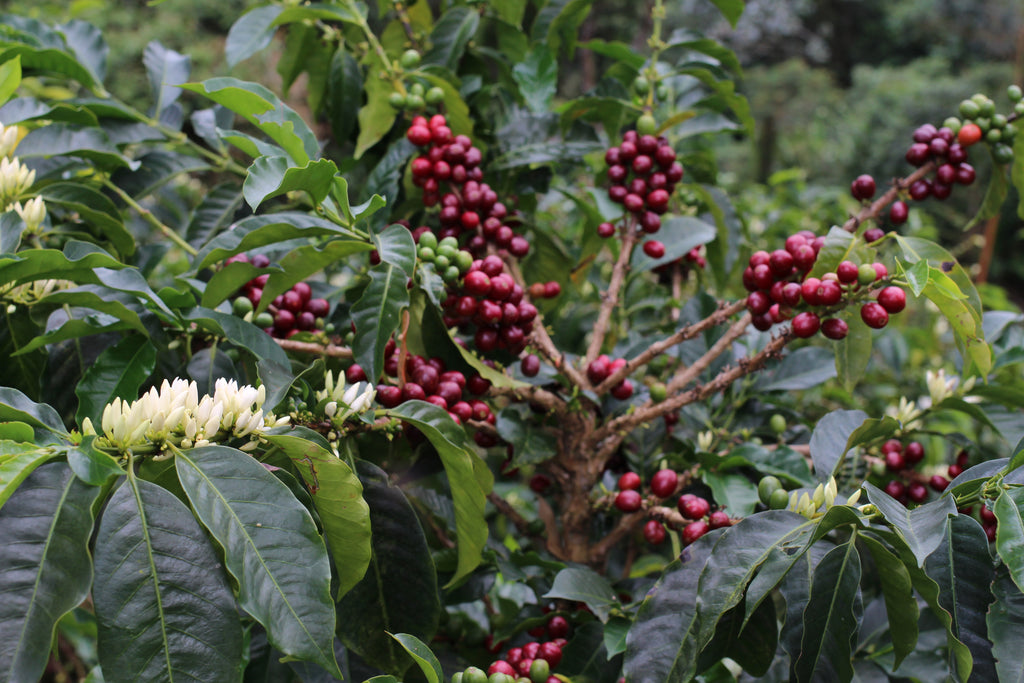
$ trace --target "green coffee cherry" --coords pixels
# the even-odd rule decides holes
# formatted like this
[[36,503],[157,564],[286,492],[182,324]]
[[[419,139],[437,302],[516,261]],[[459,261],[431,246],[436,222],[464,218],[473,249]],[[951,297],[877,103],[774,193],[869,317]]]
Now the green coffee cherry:
[[458,239],[452,236],[448,236],[450,237],[446,237],[439,242],[440,246],[447,246],[456,249],[458,248]]
[[772,492],[768,505],[770,509],[776,510],[785,509],[789,503],[790,493],[783,488],[779,488]]
[[405,97],[406,108],[413,110],[418,110],[423,108],[425,104],[423,96],[411,93]]
[[633,83],[633,88],[637,94],[643,96],[647,95],[650,90],[650,83],[646,77],[642,76],[638,76]]
[[423,247],[434,249],[438,246],[438,241],[436,235],[432,232],[426,231],[421,233],[418,240],[418,246]]
[[761,479],[758,485],[758,494],[760,501],[766,505],[770,505],[771,498],[776,491],[782,489],[782,485],[780,481],[776,476],[768,475]]
[[545,683],[550,675],[550,665],[546,660],[538,658],[533,661],[530,667],[529,674],[529,679],[534,683]]
[[650,392],[651,400],[657,403],[664,401],[667,397],[667,386],[661,382],[656,382],[650,386]]
[[1014,84],[1007,87],[1007,96],[1010,101],[1014,103],[1021,101],[1024,97],[1024,90],[1019,86]]
[[413,49],[408,49],[400,56],[400,64],[403,69],[415,69],[420,64],[421,56],[417,50]]
[[272,327],[274,320],[273,315],[265,311],[255,317],[253,324],[260,328]]
[[770,429],[776,434],[781,434],[786,431],[787,425],[785,417],[780,414],[773,414],[770,419],[769,424]]
[[248,313],[252,311],[254,307],[249,298],[245,296],[241,296],[232,301],[232,310],[235,316],[243,317]]
[[962,126],[962,122],[957,118],[951,116],[943,121],[942,126],[950,129],[955,137]]
[[424,261],[431,262],[435,261],[437,255],[434,249],[427,247],[421,247],[418,251],[419,258]]
[[454,263],[458,268],[461,274],[462,273],[468,272],[472,265],[474,259],[471,253],[464,250],[460,250],[455,254]]
[[966,119],[974,119],[980,115],[980,107],[975,101],[968,99],[962,101],[959,106],[959,112],[962,117]]
[[1024,116],[1024,101],[1014,104],[1014,113],[1020,116]]
[[479,668],[471,666],[469,667],[463,672],[462,683],[488,683],[488,677],[485,671]]
[[1014,157],[1013,148],[1008,145],[1000,143],[995,145],[992,150],[993,157],[996,162],[1000,164],[1007,164],[1012,162]]
[[992,129],[1004,129],[1007,125],[1008,121],[1006,116],[1001,114],[995,114],[992,118]]
[[424,96],[425,102],[430,105],[435,106],[441,104],[445,98],[444,90],[438,86],[434,86],[427,90]]
[[463,672],[459,671],[461,672],[456,672],[452,675],[451,679],[451,683],[463,683]]
[[444,270],[442,274],[442,278],[446,283],[451,284],[457,282],[461,275],[459,268],[455,265],[451,265]]
[[994,144],[1000,142],[1002,139],[1002,131],[997,128],[991,128],[985,135],[985,141],[990,144]]
[[423,96],[425,91],[424,86],[420,83],[417,82],[410,85],[408,89],[409,94],[414,95],[421,97]]
[[858,269],[858,284],[865,286],[869,285],[877,279],[877,273],[872,265],[867,263],[859,265]]
[[407,104],[407,97],[398,91],[390,93],[388,100],[390,106],[395,109],[401,110],[405,108]]
[[657,129],[657,124],[655,118],[650,114],[644,114],[638,118],[636,126],[637,132],[641,135],[652,135],[656,133]]
[[451,265],[450,261],[448,257],[441,254],[439,254],[435,257],[434,262],[435,266],[439,272],[443,272],[446,269]]

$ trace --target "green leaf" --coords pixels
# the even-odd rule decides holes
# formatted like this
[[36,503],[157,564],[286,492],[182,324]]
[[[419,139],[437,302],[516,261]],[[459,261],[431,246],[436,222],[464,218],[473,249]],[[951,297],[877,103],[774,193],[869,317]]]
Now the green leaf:
[[527,405],[513,403],[498,411],[495,427],[500,437],[514,448],[513,465],[517,467],[545,461],[553,457],[557,450],[557,436],[543,424],[538,424],[535,416]]
[[444,102],[445,114],[448,125],[454,134],[464,134],[473,138],[474,120],[458,88],[458,83],[454,84],[445,77],[449,73],[441,67],[428,66],[417,73],[428,81],[430,85],[440,87],[444,92]]
[[933,268],[923,294],[937,306],[950,323],[958,347],[964,360],[964,377],[975,374],[985,377],[993,366],[991,349],[984,339],[982,324],[982,307],[980,297],[969,275],[947,250],[928,240],[897,235],[895,238],[902,251],[904,259],[911,264],[925,259]]
[[36,48],[32,46],[21,44],[9,44],[0,47],[0,64],[15,59],[20,59],[22,71],[31,71],[36,70],[63,75],[75,80],[88,89],[94,89],[100,86],[89,69],[84,66],[75,58],[63,50],[48,48]]
[[407,633],[427,642],[434,636],[442,608],[440,602],[434,565],[419,520],[401,490],[388,484],[386,473],[366,461],[357,461],[357,468],[371,516],[373,552],[370,567],[362,581],[344,596],[338,605],[338,634],[343,643],[372,665],[400,677],[412,662],[402,647],[388,633]]
[[665,245],[665,255],[661,258],[655,260],[645,254],[642,249],[635,249],[631,257],[631,271],[636,272],[645,272],[680,259],[695,247],[711,242],[716,239],[716,230],[712,225],[692,216],[674,216],[664,219],[657,238]]
[[320,246],[303,246],[289,252],[279,260],[280,269],[272,271],[263,291],[257,311],[265,310],[277,295],[287,291],[295,284],[333,264],[345,261],[355,254],[368,251],[371,247],[365,242],[346,239],[334,239]]
[[814,570],[809,599],[804,611],[803,632],[800,654],[794,666],[797,681],[825,680],[848,681],[853,677],[851,642],[857,633],[859,618],[859,584],[861,573],[860,559],[855,547],[855,534],[845,543],[830,550]]
[[841,261],[856,259],[855,247],[860,245],[852,233],[848,232],[834,225],[828,232],[814,265],[808,276],[819,277],[825,273],[834,271]]
[[138,398],[139,389],[154,370],[156,362],[156,349],[145,335],[129,335],[113,346],[104,350],[92,365],[87,368],[75,390],[79,402],[76,419],[80,425],[87,416],[94,424],[99,425],[104,407],[115,398],[132,401]]
[[146,47],[143,54],[143,63],[145,67],[154,99],[153,116],[159,118],[162,112],[172,105],[177,100],[181,93],[181,88],[175,87],[189,80],[191,69],[191,61],[189,56],[181,54],[163,45],[158,41],[152,41]]
[[994,511],[997,521],[995,546],[999,556],[1007,568],[1013,581],[1017,584],[1019,590],[1024,583],[1024,487],[1011,487],[1002,490],[994,505]]
[[769,371],[760,375],[754,387],[756,391],[790,391],[810,388],[818,385],[836,376],[835,366],[828,362],[832,354],[827,349],[812,346],[799,349],[784,356],[781,362]]
[[423,673],[428,683],[444,683],[444,675],[440,663],[430,649],[420,640],[410,634],[401,633],[392,635],[412,657]]
[[366,104],[359,109],[357,117],[359,126],[359,133],[353,157],[358,159],[385,136],[394,123],[398,113],[389,102],[389,97],[394,90],[394,86],[388,79],[378,77],[379,73],[386,72],[386,66],[376,53],[372,52],[364,58],[368,77],[362,82],[366,92]]
[[226,183],[215,187],[206,194],[192,212],[185,234],[186,240],[192,245],[197,247],[203,244],[232,223],[243,199],[238,187],[232,183]]
[[118,169],[112,177],[112,181],[137,200],[147,196],[179,176],[189,173],[197,173],[210,170],[210,164],[196,156],[157,149],[146,153],[138,157],[140,167],[136,170]]
[[995,669],[1000,682],[1024,683],[1024,660],[1020,655],[1024,648],[1024,596],[1006,571],[999,571],[992,587],[995,600],[990,607],[986,620],[988,632],[992,641],[992,654],[996,660]]
[[122,166],[134,167],[138,163],[131,161],[122,155],[103,130],[98,128],[84,128],[64,123],[56,122],[30,131],[18,144],[17,153],[20,158],[50,157],[57,156],[72,156],[86,159],[107,170],[112,170]]
[[0,64],[0,106],[8,101],[17,89],[21,82],[21,58],[16,56],[12,59],[7,60]]
[[337,571],[338,587],[335,595],[338,600],[362,579],[369,565],[371,554],[371,536],[369,507],[362,496],[363,488],[357,476],[346,463],[324,447],[323,440],[318,434],[302,427],[297,427],[286,434],[267,434],[266,440],[281,449],[289,457],[309,489],[324,529],[324,535]]
[[0,421],[14,421],[23,422],[32,426],[45,429],[59,435],[66,435],[63,423],[58,413],[47,404],[35,403],[17,389],[6,387],[0,387]]
[[97,84],[102,84],[106,71],[106,61],[109,49],[99,28],[85,21],[74,19],[65,23],[54,26],[62,37],[69,50],[85,68],[89,70]]
[[229,339],[232,343],[247,349],[257,358],[270,360],[285,366],[289,365],[288,357],[278,344],[262,330],[234,315],[200,307],[196,307],[185,315],[186,320],[196,323],[198,327],[218,336]]
[[131,256],[135,249],[135,240],[124,224],[123,220],[116,206],[106,195],[91,187],[80,183],[60,182],[46,186],[39,192],[48,205],[57,206],[79,215],[88,224],[95,228],[100,235],[107,239],[117,252],[126,257]]
[[997,680],[992,652],[992,643],[988,640],[985,615],[994,598],[989,587],[995,574],[986,536],[980,525],[972,518],[965,515],[957,515],[948,520],[945,531],[936,550],[928,557],[924,565],[925,573],[939,586],[938,604],[951,616],[951,633],[969,649],[973,663],[958,661],[952,669],[960,680]]
[[99,486],[103,484],[112,476],[121,476],[125,474],[124,470],[112,456],[94,447],[95,436],[86,436],[80,445],[67,447],[66,452],[69,466],[78,478],[87,484]]
[[335,140],[340,141],[348,140],[358,121],[357,114],[362,102],[363,86],[363,75],[356,60],[344,49],[337,49],[332,57],[328,73],[325,105],[327,114]]
[[225,47],[225,55],[228,66],[232,67],[268,46],[274,37],[276,30],[275,21],[283,11],[283,7],[275,5],[269,5],[251,9],[234,22],[228,32]]
[[88,597],[92,576],[92,565],[89,554],[89,542],[93,526],[93,507],[100,490],[79,481],[64,463],[50,463],[37,468],[0,510],[0,544],[5,549],[0,555],[0,572],[5,598],[0,603],[0,680],[7,682],[40,680],[46,666],[58,620]]
[[99,657],[106,681],[113,683],[146,680],[238,680],[241,674],[243,637],[235,600],[215,550],[190,510],[170,492],[153,483],[129,476],[111,497],[104,510],[97,535],[95,565],[96,577],[92,594],[98,622]]
[[388,415],[399,418],[418,428],[427,438],[437,451],[448,477],[455,514],[458,560],[456,571],[446,587],[454,585],[471,573],[481,560],[481,553],[486,543],[488,530],[484,515],[487,495],[493,487],[493,477],[485,462],[475,454],[470,445],[465,431],[455,423],[444,409],[423,401],[408,401],[388,411]]
[[243,186],[243,195],[253,212],[267,199],[290,192],[302,191],[307,193],[314,204],[320,204],[327,196],[332,186],[334,177],[338,170],[334,162],[327,159],[310,161],[301,167],[291,166],[288,158],[280,156],[257,158],[249,168]]
[[182,84],[183,88],[203,95],[237,113],[284,149],[294,162],[304,165],[317,156],[319,147],[313,132],[301,117],[264,86],[227,77],[219,77],[196,83]]
[[975,215],[964,225],[963,230],[968,231],[982,221],[999,215],[1001,208],[1007,197],[1009,185],[1005,168],[993,162],[993,171],[982,203]]
[[843,387],[848,391],[852,392],[853,388],[863,379],[867,371],[872,352],[873,338],[872,332],[859,316],[846,310],[839,317],[846,321],[848,325],[848,334],[844,339],[832,342],[835,355],[836,374]]
[[680,683],[692,679],[700,649],[691,636],[697,627],[696,600],[698,584],[714,545],[721,537],[721,532],[713,532],[703,536],[683,550],[679,558],[671,563],[647,595],[639,609],[633,626],[627,634],[624,667],[627,680],[676,682]]
[[713,472],[708,472],[703,476],[703,480],[711,489],[715,502],[727,509],[730,516],[743,517],[752,514],[759,500],[756,485],[749,480],[744,474],[728,474]]
[[861,535],[859,540],[869,551],[877,571],[877,575],[881,584],[895,657],[893,668],[897,669],[901,661],[914,651],[918,638],[918,628],[919,610],[917,600],[914,595],[912,582],[908,571],[903,562],[878,541],[868,535]]
[[431,48],[423,55],[422,63],[426,65],[438,64],[454,72],[458,71],[458,64],[469,42],[476,33],[480,18],[478,11],[471,7],[457,6],[446,11],[435,24],[430,37]]
[[512,72],[512,78],[516,82],[529,110],[535,113],[543,113],[547,112],[555,95],[557,84],[558,65],[551,51],[546,44],[538,43],[530,51],[524,60],[514,65]]
[[809,446],[816,476],[821,482],[826,482],[840,470],[845,456],[850,447],[849,442],[855,431],[862,426],[868,418],[867,414],[859,410],[837,410],[829,413],[819,420],[812,433]]
[[745,5],[744,0],[710,0],[729,22],[734,29],[738,21],[743,12]]
[[550,23],[547,32],[547,40],[552,52],[556,55],[560,53],[571,57],[574,53],[576,42],[580,27],[590,12],[595,0],[568,0]]
[[[1014,160],[1011,169],[1011,179],[1013,186],[1017,189],[1018,200],[1017,215],[1024,220],[1024,137],[1017,135],[1014,142]],[[1022,132],[1018,123],[1018,125],[1018,133]]]
[[316,663],[337,677],[341,677],[333,648],[335,617],[330,594],[330,567],[325,546],[310,515],[285,486],[258,462],[240,451],[220,446],[208,446],[175,455],[178,476],[197,516],[224,549],[226,567],[238,583],[238,598],[241,606],[266,628],[270,642],[288,656]]
[[601,621],[607,622],[612,609],[619,604],[615,592],[607,579],[588,568],[582,567],[568,567],[559,571],[556,575],[548,592],[541,597],[547,598],[572,600],[585,603]]
[[0,506],[4,505],[7,500],[13,495],[24,480],[31,475],[33,471],[46,462],[56,457],[57,453],[51,448],[38,446],[32,443],[24,443],[5,440],[0,440]]
[[933,501],[910,510],[898,501],[868,482],[865,482],[864,487],[871,502],[902,537],[918,562],[918,566],[923,566],[925,560],[942,543],[948,516],[957,514],[955,503],[951,495],[944,495]]

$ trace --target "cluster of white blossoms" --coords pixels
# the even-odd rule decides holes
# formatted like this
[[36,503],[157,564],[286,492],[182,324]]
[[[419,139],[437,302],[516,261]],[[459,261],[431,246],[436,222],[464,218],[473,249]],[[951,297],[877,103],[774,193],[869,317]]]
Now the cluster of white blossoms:
[[[812,493],[795,491],[791,492],[788,509],[811,519],[819,516],[835,505],[838,492],[837,483],[834,477],[830,477],[829,481],[825,484],[819,484]],[[862,490],[858,489],[842,504],[853,505],[859,501]]]
[[336,384],[332,371],[328,370],[325,376],[325,385],[324,389],[317,391],[315,395],[319,402],[327,401],[323,406],[324,415],[336,426],[340,426],[348,417],[364,412],[369,409],[376,395],[376,390],[371,383],[357,382],[346,389],[344,374],[339,374]]
[[23,164],[12,154],[18,143],[18,130],[16,126],[5,127],[0,123],[0,206],[5,211],[15,210],[25,223],[29,232],[36,232],[46,218],[46,209],[42,197],[38,196],[28,200],[23,206],[19,199],[34,184],[36,173]]
[[[169,446],[188,448],[204,446],[219,441],[249,437],[249,441],[241,446],[241,450],[251,450],[257,446],[259,435],[266,429],[287,424],[289,416],[279,418],[262,410],[265,397],[265,387],[240,386],[233,380],[218,379],[215,384],[215,394],[199,397],[196,382],[178,378],[171,382],[164,380],[158,391],[156,386],[132,403],[116,399],[104,408],[101,424],[103,445],[122,451],[164,450]],[[83,424],[83,434],[97,434],[88,417]]]

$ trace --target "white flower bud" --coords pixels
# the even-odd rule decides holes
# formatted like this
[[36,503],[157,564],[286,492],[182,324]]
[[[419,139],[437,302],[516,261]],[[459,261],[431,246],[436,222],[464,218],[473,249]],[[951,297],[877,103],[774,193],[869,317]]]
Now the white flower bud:
[[15,202],[14,208],[25,223],[27,228],[31,232],[35,232],[43,222],[46,216],[46,209],[41,195],[27,201],[23,208],[19,202]]
[[17,126],[4,127],[0,124],[0,157],[8,157],[14,150],[18,141],[18,130]]

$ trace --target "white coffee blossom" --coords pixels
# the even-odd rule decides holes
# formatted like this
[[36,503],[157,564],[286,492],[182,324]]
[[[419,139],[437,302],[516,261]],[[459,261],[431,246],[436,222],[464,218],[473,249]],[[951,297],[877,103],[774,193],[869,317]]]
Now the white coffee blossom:
[[[787,509],[812,519],[821,515],[836,504],[838,490],[837,483],[834,477],[830,477],[829,481],[825,484],[819,484],[812,493],[796,491],[792,491]],[[857,503],[861,494],[861,489],[857,489],[845,502],[839,504],[852,505]]]
[[[163,450],[172,445],[184,448],[200,447],[231,438],[250,438],[241,448],[248,451],[257,446],[256,438],[264,429],[288,423],[289,417],[278,418],[262,409],[266,394],[264,387],[240,386],[233,380],[217,379],[214,394],[199,396],[196,382],[177,378],[171,382],[164,380],[159,389],[155,386],[132,403],[116,399],[105,407],[101,423],[101,431],[108,445],[120,451],[153,449]],[[83,434],[95,430],[91,422],[83,423]]]
[[314,393],[319,402],[324,402],[323,407],[324,414],[337,426],[342,423],[349,417],[369,410],[377,392],[371,383],[357,382],[346,389],[344,375],[339,374],[336,382],[332,371],[328,370],[325,376],[325,388]]
[[5,207],[29,189],[35,180],[36,172],[23,165],[18,158],[9,159],[3,157],[0,161],[0,201]]
[[976,378],[972,377],[961,383],[957,377],[947,378],[943,368],[936,371],[926,370],[926,382],[932,406],[936,405],[948,398],[966,393],[974,386]]
[[905,397],[901,397],[898,406],[889,406],[886,410],[886,415],[892,417],[902,424],[904,428],[920,418],[924,412],[917,406],[916,402],[909,400]]
[[700,432],[697,436],[698,449],[701,451],[709,451],[714,441],[714,434],[711,430]]
[[18,130],[17,126],[13,126],[5,127],[0,123],[0,158],[6,158],[13,152],[18,142]]
[[36,232],[42,224],[46,216],[46,208],[41,195],[27,201],[24,206],[18,201],[14,202],[13,208],[24,221],[29,232]]

